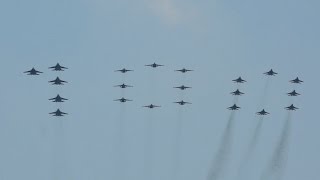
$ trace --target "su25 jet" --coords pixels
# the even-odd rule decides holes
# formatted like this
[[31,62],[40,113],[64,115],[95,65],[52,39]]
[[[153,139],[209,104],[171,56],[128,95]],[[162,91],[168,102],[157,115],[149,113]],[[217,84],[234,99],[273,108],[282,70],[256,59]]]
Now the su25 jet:
[[49,81],[48,82],[53,84],[51,85],[64,85],[64,83],[69,83],[67,81],[61,80],[58,76],[55,80]]
[[296,109],[300,109],[296,107],[292,104],[293,105],[291,105],[287,107],[285,107],[286,110],[295,111]]
[[297,77],[296,79],[289,81],[292,83],[300,84],[304,81],[301,80]]
[[270,71],[263,73],[266,75],[270,76],[274,76],[279,73],[274,72],[272,68]]
[[172,88],[177,88],[181,90],[186,90],[184,89],[193,88],[191,87],[190,87],[182,85],[183,86],[174,87]]
[[187,102],[186,102],[182,100],[183,101],[173,102],[178,104],[180,105],[191,104],[193,103]]
[[235,104],[232,106],[227,108],[227,109],[232,110],[237,110],[241,108],[239,107]]
[[190,71],[194,71],[192,70],[191,70],[183,68],[184,69],[176,70],[174,71],[180,71],[181,73],[185,73]]
[[243,83],[247,81],[245,80],[244,80],[240,77],[234,80],[231,81],[234,81],[236,83]]
[[49,100],[53,102],[63,102],[69,100],[65,98],[62,98],[59,94],[54,98],[50,98]]
[[160,66],[165,66],[163,65],[159,65],[161,64],[152,63],[154,64],[149,64],[144,66],[149,66],[153,68],[156,68]]
[[123,103],[129,101],[133,101],[128,99],[122,97],[122,98],[114,100],[114,101],[118,101]]
[[158,107],[162,107],[160,106],[156,106],[158,105],[149,104],[151,105],[144,106],[142,107],[146,107],[152,109]]
[[235,90],[237,91],[231,92],[232,95],[239,96],[243,95],[244,93],[239,91],[239,89]]
[[44,73],[36,70],[35,69],[35,68],[30,69],[32,70],[27,71],[23,72],[28,74],[26,75],[39,75],[40,73]]
[[61,109],[58,109],[54,112],[48,113],[51,114],[54,116],[63,116],[68,114],[69,113],[65,113],[61,111],[59,110]]
[[48,68],[51,69],[54,71],[64,71],[64,70],[69,68],[62,66],[58,63],[54,66]]
[[118,72],[125,73],[130,71],[134,71],[132,70],[130,70],[123,68],[124,69],[117,70],[114,72]]
[[288,93],[287,92],[288,96],[297,96],[301,94],[297,93],[294,89],[292,92]]
[[267,112],[263,109],[262,111],[255,113],[258,115],[266,115],[271,114]]
[[124,84],[113,86],[116,87],[125,88],[130,87],[134,87],[130,85],[127,85],[123,83]]

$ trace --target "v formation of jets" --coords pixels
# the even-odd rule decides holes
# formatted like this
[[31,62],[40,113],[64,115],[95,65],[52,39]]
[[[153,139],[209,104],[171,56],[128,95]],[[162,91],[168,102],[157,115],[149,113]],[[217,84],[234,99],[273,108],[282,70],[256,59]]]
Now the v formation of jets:
[[[56,77],[56,79],[49,81],[47,81],[53,85],[63,85],[68,82],[59,78],[60,77]],[[53,102],[60,103],[67,101],[68,101],[68,99],[60,96],[58,93],[55,98],[50,98],[49,100]],[[48,68],[52,70],[53,71],[63,71],[69,68],[62,66],[58,63],[54,66]],[[43,73],[43,72],[37,70],[33,67],[31,70],[23,72],[29,75],[39,75]],[[64,112],[62,112],[59,108],[55,111],[48,114],[50,114],[54,116],[63,116],[69,114]],[[238,104],[235,104],[231,106],[226,109],[233,111],[241,109],[242,108],[236,105]],[[240,96],[244,94],[246,94],[237,89],[236,90],[236,91],[229,93],[235,96]],[[118,101],[122,103],[128,102],[129,101],[133,101],[133,100],[122,97],[123,98],[116,99],[113,101]],[[273,71],[273,69],[270,70],[270,71],[263,73],[267,76],[274,76],[278,74],[278,73]],[[290,83],[299,84],[303,83],[302,79],[301,81],[298,77],[294,79],[289,81]],[[123,68],[124,69],[115,70],[115,72],[125,73],[134,71],[134,70]],[[239,78],[232,80],[235,83],[243,83],[247,82],[246,80],[242,79],[241,75]],[[179,105],[193,104],[192,103],[183,100],[179,101],[173,102]],[[298,109],[299,109],[292,104],[289,106],[284,108],[289,111],[294,111]],[[194,70],[183,68],[181,69],[175,70],[173,70],[177,72],[186,73]],[[262,115],[262,116],[270,114],[271,113],[267,112],[264,108],[260,112],[256,112],[257,115]],[[182,85],[180,86],[173,87],[181,90],[185,90],[193,87]],[[151,104],[149,105],[145,105],[141,107],[151,108],[150,109],[161,107],[162,106]],[[154,63],[152,64],[144,65],[153,68],[164,66],[164,65]],[[121,84],[113,86],[123,88],[133,87],[132,85],[128,85],[124,83]],[[301,95],[295,91],[297,90],[293,90],[293,91],[286,94],[289,96],[298,96]]]

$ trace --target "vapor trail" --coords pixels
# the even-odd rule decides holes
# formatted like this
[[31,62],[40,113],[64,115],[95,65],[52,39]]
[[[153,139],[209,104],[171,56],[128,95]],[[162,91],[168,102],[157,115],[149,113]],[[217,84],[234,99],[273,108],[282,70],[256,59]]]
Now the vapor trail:
[[291,114],[292,113],[288,112],[282,131],[279,141],[276,146],[271,159],[269,163],[262,175],[260,179],[263,180],[281,180],[284,174],[286,167],[288,156],[289,142],[290,138],[291,126]]
[[211,169],[210,168],[209,173],[207,179],[208,180],[214,180],[223,179],[224,174],[226,168],[228,164],[230,153],[231,153],[233,136],[234,126],[235,113],[236,112],[232,111],[229,117],[227,125],[220,142],[221,143],[217,152],[214,158]]

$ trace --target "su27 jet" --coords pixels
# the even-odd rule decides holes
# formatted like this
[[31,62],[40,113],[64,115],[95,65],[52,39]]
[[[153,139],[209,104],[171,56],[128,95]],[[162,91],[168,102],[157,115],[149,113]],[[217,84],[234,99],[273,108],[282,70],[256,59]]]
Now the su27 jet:
[[288,93],[287,92],[288,96],[297,96],[301,94],[297,93],[294,89],[292,92]]
[[243,83],[248,81],[244,80],[240,77],[234,80],[231,81],[234,81],[236,83]]
[[26,75],[39,75],[40,73],[44,73],[36,70],[35,69],[35,68],[30,69],[32,70],[27,71],[23,72],[28,74]]
[[48,68],[51,69],[54,71],[64,71],[64,70],[69,68],[62,66],[58,63],[54,66]]
[[182,100],[183,101],[173,102],[178,104],[180,105],[191,104],[193,103],[187,102],[186,102]]
[[185,73],[190,71],[194,71],[192,70],[191,70],[183,68],[184,69],[176,70],[174,71],[180,71],[181,73]]
[[62,98],[59,94],[54,98],[50,98],[49,100],[53,102],[63,102],[69,100],[65,98]]
[[123,103],[129,101],[133,101],[128,99],[127,99],[123,97],[122,98],[114,100],[114,101],[118,101]]
[[239,107],[235,104],[232,106],[227,108],[227,109],[232,110],[237,110],[241,108]]
[[295,111],[296,109],[300,109],[296,107],[292,104],[289,106],[284,108],[287,110],[291,111]]
[[188,87],[183,85],[182,86],[174,87],[172,88],[177,88],[181,90],[184,90],[192,87]]
[[301,80],[297,77],[296,79],[289,81],[292,83],[300,84],[304,81]]
[[124,69],[117,70],[114,72],[118,72],[125,73],[130,71],[134,71],[132,70],[130,70],[123,68]]
[[156,68],[160,66],[165,66],[163,65],[159,65],[161,64],[152,63],[154,64],[149,64],[144,66],[149,66],[153,68]]
[[149,104],[151,105],[144,106],[142,107],[146,107],[152,109],[158,107],[162,107],[160,106],[156,106],[158,105]]
[[51,114],[54,116],[63,116],[68,114],[69,113],[65,113],[61,111],[59,110],[61,109],[58,109],[54,112],[48,113]]
[[232,95],[239,96],[243,95],[244,93],[239,91],[239,89],[235,90],[237,91],[231,92]]
[[266,75],[270,76],[274,76],[279,73],[274,72],[272,68],[270,71],[263,73]]
[[64,83],[69,83],[67,81],[61,80],[58,76],[55,80],[49,81],[48,82],[53,84],[51,85],[64,85]]
[[271,114],[267,112],[263,109],[262,111],[255,113],[258,115],[266,115]]
[[134,87],[130,85],[127,85],[123,83],[124,84],[113,86],[116,87],[125,88],[130,87]]

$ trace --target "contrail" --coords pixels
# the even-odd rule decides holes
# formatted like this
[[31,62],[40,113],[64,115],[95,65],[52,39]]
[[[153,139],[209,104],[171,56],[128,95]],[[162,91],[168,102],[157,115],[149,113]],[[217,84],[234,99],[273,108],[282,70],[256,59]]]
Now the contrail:
[[233,136],[234,127],[235,111],[232,111],[229,117],[227,125],[220,142],[221,143],[217,152],[214,158],[211,169],[210,168],[209,173],[207,179],[208,180],[217,180],[223,178],[225,171],[226,168],[228,164],[230,153],[231,153]]
[[291,130],[291,114],[292,113],[288,112],[282,131],[279,141],[276,146],[272,156],[271,160],[263,173],[260,179],[263,180],[281,180],[285,172],[288,156],[289,143]]

